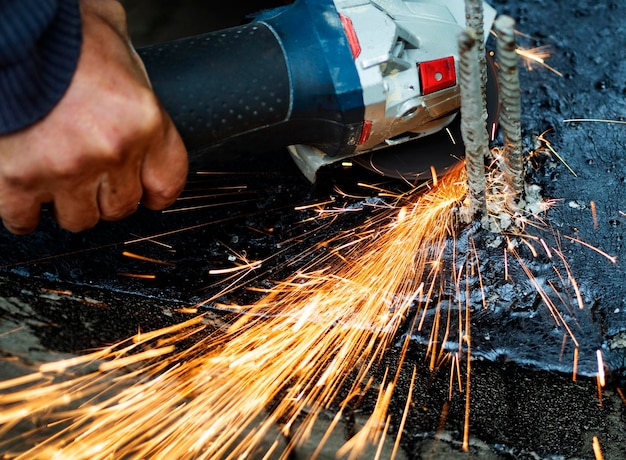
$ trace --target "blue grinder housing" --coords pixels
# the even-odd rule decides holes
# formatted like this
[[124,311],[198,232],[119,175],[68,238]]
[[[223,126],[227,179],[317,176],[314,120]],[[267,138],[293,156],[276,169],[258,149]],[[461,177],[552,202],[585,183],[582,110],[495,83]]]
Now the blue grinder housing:
[[241,26],[142,48],[138,51],[146,67],[156,93],[173,120],[190,152],[213,150],[223,153],[234,150],[269,150],[302,143],[316,146],[329,154],[348,154],[354,150],[363,126],[364,110],[362,90],[352,53],[333,0],[297,0],[294,4],[262,12],[251,22]]
[[[199,167],[211,155],[265,151],[287,148],[298,166],[309,180],[314,181],[320,167],[353,156],[359,164],[364,153],[374,153],[392,147],[397,153],[400,145],[437,134],[459,119],[460,95],[456,72],[458,49],[456,38],[465,25],[464,0],[296,0],[293,4],[259,13],[249,24],[149,47],[139,50],[156,92],[181,134],[190,154],[190,165]],[[387,175],[417,178],[434,165],[444,168],[458,161],[459,153],[445,147],[432,150],[414,149],[401,156],[409,161],[393,161],[399,166],[383,167],[380,161],[367,160],[365,166]],[[485,28],[488,32],[496,12],[485,3]]]

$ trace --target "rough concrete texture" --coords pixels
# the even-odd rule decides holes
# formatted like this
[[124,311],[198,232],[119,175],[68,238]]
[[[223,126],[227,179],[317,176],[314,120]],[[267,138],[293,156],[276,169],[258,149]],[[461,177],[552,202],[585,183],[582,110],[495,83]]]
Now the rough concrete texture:
[[[413,365],[419,370],[403,439],[403,454],[408,458],[593,458],[592,437],[597,436],[606,459],[626,459],[626,408],[617,391],[624,385],[626,362],[626,307],[623,234],[626,221],[626,170],[625,165],[626,125],[597,122],[564,122],[571,118],[626,120],[626,52],[621,44],[626,33],[626,2],[575,2],[493,0],[493,7],[517,20],[518,43],[525,48],[549,47],[550,57],[545,61],[563,76],[537,64],[521,67],[522,133],[528,164],[527,180],[537,185],[544,198],[556,200],[545,217],[551,230],[537,233],[563,253],[577,282],[585,309],[568,314],[580,344],[579,378],[572,381],[572,343],[563,344],[563,333],[522,273],[510,273],[517,283],[503,282],[502,240],[487,232],[472,232],[479,250],[490,309],[477,308],[472,316],[473,348],[469,454],[461,452],[466,394],[457,392],[448,400],[449,374],[428,370],[422,336],[415,334],[399,387],[406,390]],[[258,155],[207,159],[206,170],[227,172],[211,176],[192,174],[184,196],[204,196],[187,202],[199,209],[163,214],[144,210],[120,223],[106,223],[77,236],[58,230],[46,215],[40,229],[28,238],[0,234],[0,255],[3,277],[0,306],[0,373],[4,379],[27,371],[40,363],[126,338],[138,329],[154,329],[183,319],[175,310],[219,293],[232,281],[208,274],[209,269],[227,267],[243,252],[251,260],[266,260],[260,269],[248,275],[242,285],[269,286],[312,258],[307,248],[365,220],[377,198],[351,200],[339,198],[340,204],[366,210],[342,215],[332,223],[306,220],[310,215],[293,207],[337,196],[334,187],[364,195],[357,182],[381,183],[384,187],[402,189],[403,184],[354,168],[328,167],[315,187],[306,182],[284,151]],[[237,24],[238,12],[253,11],[251,4],[233,2],[231,15],[221,23],[215,9],[203,2],[147,2],[127,0],[131,29],[138,45],[201,31],[205,22],[208,29]],[[553,257],[533,257],[528,250],[521,255],[544,283],[556,280]],[[608,380],[600,402],[596,384],[596,350],[603,351]],[[251,301],[256,296],[242,289],[217,298],[216,302]],[[404,407],[406,391],[397,391],[391,412],[396,427]],[[386,367],[398,366],[393,348],[373,377],[379,380]],[[122,255],[125,250],[174,264],[166,265],[136,260]],[[617,258],[615,264],[596,251],[567,238],[577,238]],[[357,410],[359,416],[373,409],[373,394]],[[567,166],[537,138],[543,133]],[[127,273],[155,275],[150,281],[127,277]],[[343,429],[331,438],[338,443],[346,436]],[[126,242],[150,235],[163,235],[151,240]],[[307,458],[306,446],[296,458]],[[299,264],[285,265],[300,256]],[[68,289],[72,295],[54,294]]]

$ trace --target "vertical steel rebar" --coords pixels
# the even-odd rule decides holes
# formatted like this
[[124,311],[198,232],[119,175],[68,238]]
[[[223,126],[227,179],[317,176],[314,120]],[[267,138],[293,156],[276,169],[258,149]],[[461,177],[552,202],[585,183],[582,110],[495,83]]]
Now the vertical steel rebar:
[[503,155],[504,159],[503,172],[511,193],[508,204],[511,209],[517,208],[524,192],[523,163],[521,129],[521,109],[520,86],[518,70],[518,59],[514,32],[515,22],[513,18],[504,15],[495,20],[495,28],[497,36],[496,55],[498,66],[498,76],[500,91],[500,113],[499,120],[503,135]]
[[476,35],[477,45],[477,51],[480,76],[480,83],[482,115],[484,121],[487,122],[487,101],[486,97],[487,75],[486,49],[485,45],[484,22],[484,11],[483,0],[465,0],[465,4],[466,26],[472,29]]
[[486,215],[486,193],[485,158],[489,151],[489,139],[482,113],[480,72],[479,67],[477,39],[475,32],[471,28],[467,28],[459,34],[458,39],[460,66],[459,72],[460,76],[461,108],[461,127],[462,137],[465,145],[468,186],[469,210],[472,218],[481,218]]

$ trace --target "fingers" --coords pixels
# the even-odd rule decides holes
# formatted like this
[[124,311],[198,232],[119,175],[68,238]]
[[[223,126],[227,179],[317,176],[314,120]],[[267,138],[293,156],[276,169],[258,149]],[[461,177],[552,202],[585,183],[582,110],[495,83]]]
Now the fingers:
[[149,152],[144,159],[141,170],[141,180],[143,188],[142,204],[148,208],[154,210],[162,209],[172,204],[180,194],[186,182],[188,169],[188,160],[187,153],[181,138],[167,114],[163,111],[164,135],[164,141],[159,147]]
[[137,169],[130,170],[126,169],[116,174],[109,174],[103,178],[98,191],[98,205],[100,213],[101,220],[113,221],[122,219],[134,213],[137,209],[143,193]]
[[[118,220],[128,216],[136,211],[142,192],[137,171],[128,178],[120,174],[117,180],[110,181],[108,177],[103,178],[100,183],[92,182],[67,188],[57,188],[52,199],[54,217],[60,227],[73,232],[79,232],[92,228],[101,220]],[[41,207],[41,200],[34,199],[34,193],[19,193],[12,189],[9,200],[0,200],[1,218],[6,229],[12,233],[21,235],[30,233],[35,230],[40,221]]]
[[38,226],[40,219],[41,205],[39,201],[34,199],[31,194],[15,193],[10,195],[10,197],[4,196],[0,199],[0,206],[2,222],[7,230],[13,234],[22,235],[30,233]]
[[55,194],[53,206],[55,219],[62,228],[74,232],[80,232],[94,227],[100,219],[100,212],[97,199],[98,191],[98,183],[91,182],[68,189],[57,190]]

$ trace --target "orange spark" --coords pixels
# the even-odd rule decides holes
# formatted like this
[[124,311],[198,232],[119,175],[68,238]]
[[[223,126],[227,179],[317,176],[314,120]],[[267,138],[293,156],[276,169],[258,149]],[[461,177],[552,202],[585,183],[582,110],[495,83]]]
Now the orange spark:
[[252,270],[262,265],[262,261],[256,261],[244,264],[233,267],[222,269],[212,269],[207,272],[212,275],[219,274],[224,274],[242,271],[245,270]]
[[152,274],[141,274],[135,273],[120,272],[118,275],[131,278],[143,279],[148,280],[152,280],[156,279],[156,275]]
[[138,260],[157,264],[171,266],[175,266],[175,264],[170,262],[160,260],[144,256],[127,251],[122,251],[122,255],[126,257],[131,258]]
[[606,382],[605,381],[605,377],[604,364],[603,360],[602,351],[598,349],[596,352],[598,371],[597,373],[599,385],[604,388]]
[[[115,456],[187,458],[236,458],[249,453],[275,422],[303,417],[300,427],[292,431],[292,448],[305,439],[319,412],[337,398],[339,390],[347,384],[349,375],[356,372],[355,390],[368,379],[369,371],[379,360],[426,284],[431,292],[442,271],[430,267],[430,261],[439,260],[454,227],[454,209],[465,192],[465,186],[458,173],[441,180],[438,186],[404,211],[403,217],[396,219],[388,213],[369,225],[375,228],[386,222],[386,230],[362,232],[361,244],[343,244],[318,262],[325,269],[310,273],[296,273],[293,278],[279,284],[258,304],[240,308],[239,318],[189,349],[177,351],[172,346],[183,338],[200,330],[187,323],[186,329],[141,333],[134,344],[119,349],[109,349],[111,360],[99,365],[99,371],[61,387],[49,386],[31,390],[53,396],[63,390],[66,403],[91,394],[94,402],[58,415],[72,421],[71,429],[34,446],[26,455],[47,458],[58,453],[76,459]],[[358,436],[341,450],[349,457],[356,457],[366,444],[377,443],[379,452],[391,422],[386,413],[396,386],[395,381],[381,384],[377,408]],[[23,393],[12,414],[32,413],[37,411],[32,398]],[[117,395],[97,399],[110,378],[116,382]],[[258,424],[268,405],[280,395],[274,411]],[[346,264],[328,263],[340,253]]]
[[596,205],[594,201],[592,199],[590,202],[590,205],[592,213],[592,217],[593,221],[594,229],[598,230],[598,223],[597,216]]
[[592,443],[594,455],[596,460],[603,460],[603,455],[599,440],[597,436],[593,436],[593,440]]
[[546,59],[550,56],[550,48],[547,46],[542,46],[529,49],[519,48],[516,51],[517,53],[524,61],[528,70],[532,70],[532,64],[538,64],[543,67],[544,67],[559,76],[563,78],[563,74],[552,67],[546,63]]
[[625,120],[606,119],[588,118],[573,118],[571,119],[567,119],[563,120],[564,123],[575,122],[596,122],[614,124],[626,124]]
[[577,377],[577,373],[578,359],[579,351],[577,346],[574,350],[573,366],[572,375],[572,380],[576,382]]
[[602,250],[582,240],[565,235],[562,235],[567,239],[582,245],[594,251],[608,259],[608,260],[614,264],[616,264],[617,260],[617,257],[609,255],[609,254]]

